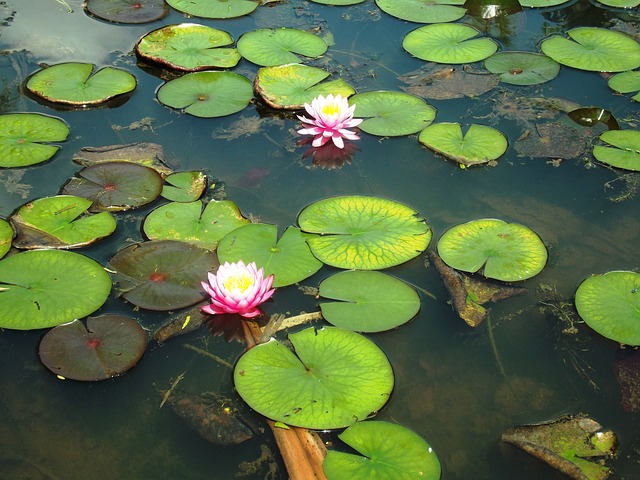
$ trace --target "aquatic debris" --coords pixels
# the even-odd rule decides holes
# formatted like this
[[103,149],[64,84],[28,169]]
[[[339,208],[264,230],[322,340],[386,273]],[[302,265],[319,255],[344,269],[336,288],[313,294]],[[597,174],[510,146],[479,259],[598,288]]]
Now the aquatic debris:
[[400,88],[406,92],[427,99],[434,99],[439,100],[470,97],[477,97],[495,88],[500,82],[499,76],[494,74],[478,73],[458,66],[427,63],[424,67],[397,77],[408,86]]
[[640,350],[626,349],[620,349],[616,354],[614,360],[614,372],[617,380],[620,385],[622,394],[621,404],[624,410],[628,412],[640,412]]
[[545,158],[559,158],[566,159],[577,158],[584,154],[588,145],[593,135],[593,131],[588,135],[575,129],[562,124],[558,122],[550,122],[535,125],[534,130],[530,130],[517,141],[514,146],[520,157]]

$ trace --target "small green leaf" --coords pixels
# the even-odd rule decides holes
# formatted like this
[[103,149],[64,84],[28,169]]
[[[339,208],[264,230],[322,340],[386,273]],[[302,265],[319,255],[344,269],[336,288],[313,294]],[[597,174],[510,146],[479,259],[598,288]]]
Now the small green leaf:
[[230,18],[234,18],[246,15],[254,11],[260,3],[259,1],[247,0],[166,0],[169,5],[175,9],[186,14],[198,17],[222,19]]
[[207,178],[201,171],[189,171],[187,172],[177,172],[169,175],[165,180],[166,184],[163,186],[161,195],[168,200],[176,202],[192,202],[198,200],[203,193],[206,187]]
[[598,145],[594,146],[593,151],[594,157],[601,162],[619,168],[635,171],[640,171],[640,130],[609,130],[600,135],[600,140],[612,146],[611,147]]
[[261,29],[248,32],[239,37],[237,47],[242,57],[255,64],[262,66],[274,66],[300,62],[301,60],[298,54],[311,58],[319,57],[326,52],[328,45],[322,38],[307,31],[289,28],[279,28],[275,29]]

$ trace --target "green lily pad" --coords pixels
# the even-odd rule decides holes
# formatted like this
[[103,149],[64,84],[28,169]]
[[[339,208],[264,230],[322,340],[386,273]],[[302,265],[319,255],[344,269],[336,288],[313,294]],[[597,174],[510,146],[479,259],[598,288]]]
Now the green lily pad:
[[37,97],[41,98],[49,102],[75,106],[86,106],[103,104],[115,98],[132,92],[137,86],[136,78],[127,71],[112,67],[105,67],[95,71],[95,64],[70,62],[53,65],[40,70],[31,76],[26,85],[27,90]]
[[528,279],[539,273],[545,266],[547,259],[547,251],[542,241],[535,232],[525,226],[496,219],[481,219],[454,226],[445,232],[438,241],[438,252],[443,261],[452,268],[473,273],[479,271],[484,265],[483,273],[484,277],[510,282]]
[[618,8],[622,8],[631,9],[640,6],[640,0],[597,0],[597,2],[611,7]]
[[326,264],[340,268],[369,270],[382,269],[401,264],[417,256],[426,249],[431,239],[431,230],[425,220],[416,217],[417,212],[409,206],[387,199],[363,196],[339,196],[318,201],[304,208],[299,215],[298,222],[302,231],[315,234],[306,238],[314,256]]
[[466,13],[466,9],[462,7],[464,0],[376,0],[376,3],[381,10],[390,15],[408,21],[419,23],[440,23],[453,22],[463,17]]
[[55,327],[44,335],[39,346],[39,355],[42,362],[50,371],[63,378],[84,381],[98,381],[119,376],[134,366],[141,359],[147,344],[147,333],[135,320],[119,315],[111,314],[87,318],[87,328],[78,320]]
[[240,17],[248,14],[254,11],[260,3],[259,1],[247,0],[166,0],[169,5],[175,9],[186,14],[198,17],[222,19]]
[[524,7],[541,8],[551,7],[564,4],[569,2],[572,0],[519,0],[520,4]]
[[156,0],[86,0],[83,4],[85,11],[94,16],[107,21],[128,24],[137,24],[146,23],[162,19],[168,14],[170,10],[168,5],[164,1],[160,2]]
[[622,344],[634,346],[640,345],[640,273],[625,271],[613,271],[600,275],[595,275],[584,280],[577,289],[575,296],[575,305],[580,316],[590,327],[601,335]]
[[44,143],[65,141],[70,130],[65,122],[57,118],[35,113],[14,113],[0,115],[0,167],[6,168],[17,167],[24,167],[43,162],[49,159],[57,152],[60,147],[55,145],[48,145]]
[[309,328],[288,336],[295,353],[275,339],[252,348],[240,357],[234,371],[235,386],[239,394],[252,409],[269,418],[290,425],[313,429],[329,429],[345,427],[375,414],[387,401],[393,388],[394,381],[392,368],[384,353],[372,341],[357,333],[333,327],[319,329]]
[[328,480],[379,479],[409,480],[418,478],[426,480],[439,480],[441,476],[441,467],[437,456],[428,443],[419,435],[403,426],[381,421],[367,421],[353,424],[338,436],[342,441],[364,456],[329,449],[322,466]]
[[287,28],[278,28],[274,29],[261,29],[248,32],[242,35],[238,40],[237,47],[242,57],[255,64],[262,66],[274,66],[300,62],[301,60],[298,54],[311,58],[315,58],[324,54],[328,47],[327,43],[320,37],[309,32],[297,29]]
[[363,2],[366,0],[310,0],[314,3],[322,4],[326,5],[341,6],[355,5]]
[[111,290],[112,284],[109,276],[102,266],[92,259],[77,253],[64,250],[32,250],[6,257],[0,261],[0,296],[2,300],[2,307],[0,311],[0,328],[27,330],[52,327],[91,314],[103,305]]
[[143,206],[155,200],[160,194],[162,190],[162,177],[155,169],[128,162],[106,162],[87,167],[79,172],[64,185],[62,193],[84,197],[93,201],[90,211],[122,211]]
[[370,134],[381,136],[395,136],[410,135],[421,131],[433,121],[436,115],[436,109],[421,98],[407,93],[390,91],[376,91],[357,94],[348,100],[351,105],[356,104],[356,109],[354,115],[359,118],[366,118],[359,126],[360,129]]
[[17,233],[14,243],[15,247],[28,249],[39,248],[76,248],[92,244],[99,240],[112,234],[116,228],[116,222],[112,215],[106,212],[90,215],[85,214],[91,205],[92,201],[81,197],[65,195],[37,199],[21,207],[10,219]]
[[640,102],[640,71],[627,71],[612,76],[608,81],[608,86],[616,92],[625,94],[627,93],[638,92],[631,98],[634,100]]
[[640,44],[630,36],[616,31],[603,28],[585,27],[579,27],[567,31],[568,39],[557,35],[549,38],[541,43],[542,52],[561,64],[582,70],[608,72],[620,72],[634,69],[640,66]]
[[242,261],[246,264],[254,261],[258,267],[264,268],[265,276],[273,274],[274,278],[273,287],[277,288],[302,281],[317,272],[323,264],[313,256],[305,240],[306,235],[302,234],[299,229],[291,226],[287,228],[280,239],[277,238],[277,225],[252,223],[240,227],[227,234],[220,242],[217,249],[217,253],[221,263]]
[[420,308],[420,299],[417,293],[413,288],[397,278],[380,272],[370,271],[345,271],[333,275],[322,281],[319,286],[319,293],[320,297],[339,301],[320,303],[321,312],[325,320],[338,327],[361,332],[378,332],[394,328],[411,320],[418,312]]
[[508,145],[507,138],[499,131],[492,127],[474,124],[470,125],[467,131],[463,136],[461,124],[457,123],[448,123],[444,122],[430,125],[421,132],[418,138],[419,142],[428,148],[448,158],[466,166],[481,164],[497,159],[506,152]]
[[131,245],[119,251],[109,262],[110,270],[115,270],[114,279],[119,296],[139,307],[151,310],[166,311],[190,306],[204,299],[206,295],[202,292],[201,281],[207,278],[207,273],[216,270],[219,265],[215,253],[183,242],[165,240],[163,241],[151,241]]
[[10,223],[0,218],[0,258],[4,257],[5,254],[10,250],[12,243],[14,232]]
[[165,180],[166,184],[163,187],[161,195],[168,200],[176,202],[193,202],[200,198],[206,188],[207,178],[201,171],[189,171],[187,172],[177,172],[169,175]]
[[607,146],[595,145],[593,149],[594,157],[599,161],[617,168],[621,168],[634,171],[640,171],[640,130],[612,130],[602,133],[599,138],[611,147]]
[[207,250],[214,250],[220,241],[226,234],[243,225],[247,224],[249,220],[243,217],[236,204],[229,200],[217,201],[208,202],[203,212],[203,202],[199,201],[184,203],[173,202],[159,207],[151,212],[146,218],[143,225],[143,231],[150,240],[175,240],[189,243]]
[[227,32],[203,25],[188,23],[168,25],[150,32],[139,39],[135,46],[135,50],[138,56],[145,60],[163,65],[173,69],[184,71],[197,71],[215,68],[231,68],[237,65],[241,57],[236,48],[220,48],[233,44],[233,38]]
[[554,60],[545,55],[529,52],[504,51],[506,52],[499,52],[486,59],[484,63],[486,69],[495,74],[499,75],[502,82],[517,85],[535,85],[549,81],[556,77],[560,69],[560,65]]
[[340,78],[323,82],[330,74],[322,69],[299,64],[282,65],[259,68],[254,84],[255,91],[266,104],[273,108],[280,109],[296,110],[303,109],[305,103],[311,104],[314,98],[320,95],[325,96],[329,94],[340,95],[345,98],[355,93],[354,89]]
[[480,32],[471,26],[460,24],[448,23],[444,24],[436,24],[423,26],[408,33],[404,38],[402,45],[405,50],[412,55],[423,60],[439,63],[452,64],[470,63],[483,60],[495,53],[498,46],[493,40],[487,37],[481,38],[475,38]]
[[232,72],[222,72],[206,71],[189,73],[168,82],[161,86],[157,93],[158,100],[163,104],[176,109],[181,109],[186,113],[198,117],[219,117],[229,115],[243,110],[249,103],[254,95],[251,83],[246,77]]

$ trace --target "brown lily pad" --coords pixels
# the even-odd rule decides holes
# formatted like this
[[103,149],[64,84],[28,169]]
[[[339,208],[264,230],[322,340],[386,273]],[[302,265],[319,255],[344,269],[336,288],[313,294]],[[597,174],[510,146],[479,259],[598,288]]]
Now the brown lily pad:
[[640,412],[640,350],[626,349],[621,349],[616,354],[614,361],[614,372],[617,380],[621,387],[622,397],[621,403],[624,410],[628,412]]
[[500,82],[500,76],[484,72],[473,72],[459,66],[430,63],[425,66],[412,72],[399,76],[398,79],[408,85],[400,88],[406,92],[423,98],[439,100],[479,96],[495,88]]
[[112,145],[100,147],[84,147],[73,156],[73,161],[85,167],[107,162],[129,162],[154,169],[164,176],[171,174],[173,171],[165,162],[163,147],[159,144],[142,142],[137,143]]

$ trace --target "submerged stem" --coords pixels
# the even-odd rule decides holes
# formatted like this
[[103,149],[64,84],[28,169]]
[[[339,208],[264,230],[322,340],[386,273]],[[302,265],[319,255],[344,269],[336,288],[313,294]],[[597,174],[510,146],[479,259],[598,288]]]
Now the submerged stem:
[[487,315],[487,325],[489,338],[495,360],[499,368],[499,370],[503,378],[507,379],[507,375],[499,355],[493,334],[491,319],[490,315]]

